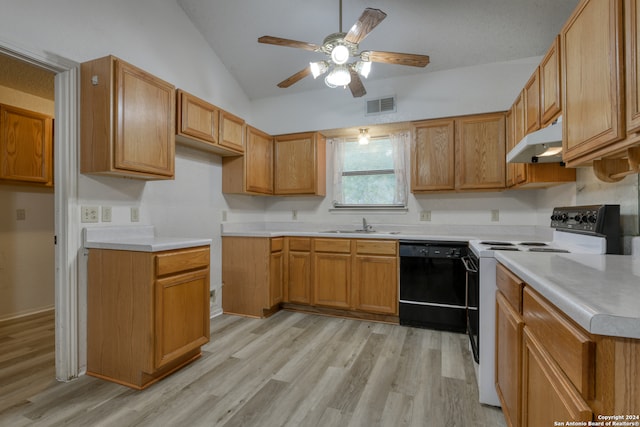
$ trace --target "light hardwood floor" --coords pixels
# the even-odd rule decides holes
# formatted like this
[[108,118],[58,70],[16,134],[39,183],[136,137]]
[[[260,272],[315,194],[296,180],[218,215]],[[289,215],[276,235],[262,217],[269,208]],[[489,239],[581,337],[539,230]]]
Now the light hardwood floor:
[[361,321],[282,311],[269,318],[261,320],[225,315],[211,319],[212,342],[203,347],[203,357],[144,391],[135,391],[122,386],[86,376],[65,384],[53,381],[53,322],[48,318],[48,327],[42,327],[43,319],[21,326],[17,323],[0,327],[0,425],[21,426],[261,426],[479,426],[492,427],[505,425],[501,410],[478,404],[476,381],[465,335]]

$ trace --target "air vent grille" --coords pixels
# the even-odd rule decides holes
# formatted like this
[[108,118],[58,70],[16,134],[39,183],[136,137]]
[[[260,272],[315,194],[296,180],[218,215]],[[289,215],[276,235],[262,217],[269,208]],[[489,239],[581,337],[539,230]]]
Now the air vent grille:
[[394,95],[390,97],[385,97],[366,101],[366,115],[371,115],[387,113],[394,112],[396,111],[396,100]]

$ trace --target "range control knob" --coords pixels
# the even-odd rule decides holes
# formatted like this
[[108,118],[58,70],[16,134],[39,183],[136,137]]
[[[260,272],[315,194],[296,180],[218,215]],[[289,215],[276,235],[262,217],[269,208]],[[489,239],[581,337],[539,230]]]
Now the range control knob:
[[597,218],[595,214],[590,214],[587,219],[589,223],[594,224],[596,223]]
[[562,213],[564,214],[561,214],[559,220],[563,222],[567,222],[569,218],[567,214],[566,213]]

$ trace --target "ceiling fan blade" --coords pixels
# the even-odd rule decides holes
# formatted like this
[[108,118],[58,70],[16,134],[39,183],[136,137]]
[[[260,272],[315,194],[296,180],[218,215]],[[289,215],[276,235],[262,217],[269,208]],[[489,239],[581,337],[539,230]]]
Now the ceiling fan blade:
[[387,14],[378,9],[366,8],[358,20],[350,29],[344,39],[345,41],[356,44],[360,43],[380,22],[386,18]]
[[368,60],[372,62],[386,63],[409,66],[420,67],[424,67],[429,64],[429,56],[425,55],[403,53],[376,51],[365,51],[360,53],[363,60]]
[[321,46],[311,43],[304,42],[276,37],[270,36],[263,36],[258,39],[258,43],[270,44],[287,47],[298,48],[310,51],[315,51],[320,50]]
[[311,67],[307,67],[296,73],[279,83],[278,84],[277,86],[281,88],[287,88],[296,83],[311,73]]
[[349,88],[354,98],[363,97],[366,93],[365,89],[361,79],[357,72],[353,70],[350,70],[351,80],[349,84]]

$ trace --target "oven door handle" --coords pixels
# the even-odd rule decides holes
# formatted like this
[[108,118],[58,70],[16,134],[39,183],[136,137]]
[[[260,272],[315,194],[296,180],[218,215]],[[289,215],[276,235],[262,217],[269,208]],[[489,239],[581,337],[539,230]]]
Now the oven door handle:
[[472,273],[478,273],[478,269],[470,259],[471,258],[468,255],[461,257],[461,261],[462,261],[467,272]]

